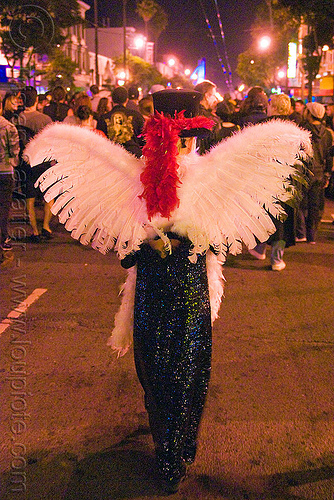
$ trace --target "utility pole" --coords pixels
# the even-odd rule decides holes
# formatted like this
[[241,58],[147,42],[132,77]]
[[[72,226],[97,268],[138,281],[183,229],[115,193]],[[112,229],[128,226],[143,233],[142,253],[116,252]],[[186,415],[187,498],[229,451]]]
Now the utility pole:
[[123,59],[124,71],[126,74],[126,68],[127,64],[126,57],[126,15],[126,6],[127,0],[123,0]]
[[268,7],[269,13],[270,27],[273,32],[274,25],[273,22],[272,8],[272,4],[271,0],[266,0],[267,5]]
[[98,15],[97,0],[94,0],[94,17],[95,37],[95,82],[98,87],[99,87],[99,78],[98,57]]

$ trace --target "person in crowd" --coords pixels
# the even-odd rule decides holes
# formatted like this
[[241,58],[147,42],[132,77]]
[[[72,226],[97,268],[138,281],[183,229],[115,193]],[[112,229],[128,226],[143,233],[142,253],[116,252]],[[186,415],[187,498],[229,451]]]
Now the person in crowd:
[[300,124],[303,119],[303,114],[305,106],[304,101],[300,99],[299,99],[295,101],[292,97],[291,99],[291,107],[292,111],[289,116],[290,120],[294,121],[295,123]]
[[150,95],[151,95],[156,92],[163,90],[165,90],[165,86],[161,84],[153,84],[148,93]]
[[126,105],[127,110],[128,109],[135,110],[140,113],[139,106],[139,91],[137,85],[133,85],[128,88],[128,101]]
[[[82,106],[87,106],[93,114],[92,103],[91,99],[86,92],[81,92],[76,95],[75,100],[73,104],[72,111],[73,109],[73,115],[68,115],[63,121],[63,123],[74,125],[81,125],[81,121],[78,115],[78,109]],[[97,124],[97,119],[96,121],[93,116],[91,120],[91,125],[94,130]]]
[[333,142],[332,135],[323,122],[325,114],[325,108],[322,104],[315,102],[308,102],[304,111],[303,119],[301,126],[311,132],[313,152],[313,158],[308,167],[311,173],[307,187],[303,189],[302,199],[297,213],[296,242],[307,242],[315,245],[318,227],[324,207],[325,197],[325,191],[330,179],[333,166],[333,157],[331,154]]
[[50,123],[52,123],[52,119],[48,116],[38,111],[37,110],[37,106],[38,96],[35,87],[27,86],[21,91],[21,95],[25,108],[19,115],[18,124],[29,128],[35,133],[39,132],[42,128],[46,126]]
[[97,108],[101,97],[99,87],[96,85],[94,84],[90,86],[90,90],[92,95],[91,102],[91,108],[94,114],[95,113],[97,112]]
[[88,105],[82,105],[76,110],[77,124],[78,126],[92,130],[100,135],[106,137],[104,133],[100,130],[97,130],[94,124],[93,113],[91,109]]
[[7,120],[15,124],[17,122],[18,112],[18,108],[19,104],[17,94],[16,94],[12,92],[7,92],[4,97],[2,103],[2,116]]
[[237,124],[242,128],[248,125],[253,124],[259,123],[263,121],[267,118],[267,113],[268,99],[262,87],[256,86],[250,89],[246,98],[241,105],[240,110],[238,116],[238,120]]
[[212,82],[208,80],[205,80],[194,87],[194,90],[201,93],[202,97],[200,103],[199,114],[213,121],[213,126],[209,135],[205,138],[198,138],[197,143],[199,154],[203,155],[214,146],[220,142],[224,137],[224,132],[221,120],[215,112],[219,99],[216,85]]
[[44,107],[48,105],[50,103],[51,99],[51,97],[49,93],[44,93],[42,94],[38,94],[37,101],[37,111],[43,113]]
[[[42,231],[40,235],[37,223],[35,207],[36,198],[40,196],[40,191],[34,187],[30,166],[28,166],[23,158],[20,164],[20,168],[26,181],[20,184],[26,199],[27,207],[30,223],[33,233],[30,238],[30,242],[37,243],[40,241],[40,237],[47,240],[52,239],[52,232],[50,227],[50,223],[52,216],[51,209],[53,202],[44,202],[44,214]],[[27,86],[20,92],[25,106],[25,110],[19,114],[18,121],[18,129],[21,141],[24,147],[30,138],[52,122],[51,118],[37,110],[37,91],[32,86]]]
[[[19,145],[19,137],[16,127],[2,116],[0,118],[0,247],[2,251],[12,250],[12,247],[8,231],[8,223],[12,197],[12,193],[14,185],[14,169],[17,165],[20,146]],[[0,99],[0,115],[2,111],[2,104]]]
[[325,117],[326,121],[326,125],[328,129],[329,127],[333,132],[334,130],[334,102],[330,102],[325,105],[326,112]]
[[96,113],[93,114],[95,119],[98,121],[101,117],[111,111],[111,98],[109,97],[101,97],[98,104]]
[[127,109],[126,105],[128,101],[128,94],[127,89],[121,86],[116,88],[112,93],[112,98],[113,106],[112,110],[102,117],[97,124],[97,129],[102,131],[110,140],[121,145],[127,150],[139,158],[142,154],[143,140],[141,136],[142,134],[144,123],[144,118],[140,113],[134,110]]
[[[253,249],[249,249],[249,253],[260,260],[266,260],[266,249],[268,245],[271,246],[271,254],[270,258],[271,264],[271,269],[274,271],[282,271],[286,266],[284,259],[283,261],[285,247],[291,246],[295,244],[294,224],[294,210],[285,203],[283,207],[287,215],[287,217],[284,222],[273,218],[276,230],[266,242],[260,243]],[[272,95],[268,105],[268,117],[265,121],[269,121],[275,119],[286,120],[290,120],[291,104],[289,96],[285,94],[278,94],[276,95]]]
[[143,97],[139,102],[139,111],[142,115],[143,116],[145,121],[147,121],[149,117],[153,115],[154,113],[154,108],[153,99],[151,95],[150,95]]
[[226,107],[223,101],[222,101],[217,104],[216,110],[216,114],[221,120],[221,131],[222,139],[224,139],[231,136],[232,135],[236,132],[240,130],[240,126],[239,126],[234,123],[230,121],[230,116],[231,117],[233,113],[230,113]]
[[225,93],[223,97],[223,101],[219,101],[221,111],[223,112],[226,117],[227,114],[228,118],[232,116],[235,110],[235,107],[236,103],[232,98],[230,93]]
[[51,118],[53,122],[61,122],[65,119],[67,115],[69,110],[69,106],[65,102],[66,97],[66,93],[65,89],[61,86],[56,86],[51,93],[51,99],[50,103],[44,106],[43,113]]

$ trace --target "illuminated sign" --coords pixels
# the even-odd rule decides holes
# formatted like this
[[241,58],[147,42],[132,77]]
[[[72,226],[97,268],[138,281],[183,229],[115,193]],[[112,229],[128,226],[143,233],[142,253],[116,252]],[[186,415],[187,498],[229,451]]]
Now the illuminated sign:
[[288,45],[288,67],[287,74],[288,78],[296,78],[297,58],[297,44],[291,41]]
[[194,82],[195,85],[205,80],[206,72],[206,62],[205,58],[202,58],[199,62],[198,66],[197,67],[191,75],[190,77]]

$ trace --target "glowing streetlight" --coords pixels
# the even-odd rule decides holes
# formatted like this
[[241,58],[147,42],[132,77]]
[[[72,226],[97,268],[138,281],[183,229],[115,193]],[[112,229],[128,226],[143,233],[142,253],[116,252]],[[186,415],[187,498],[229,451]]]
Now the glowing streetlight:
[[283,70],[279,70],[277,74],[277,75],[279,79],[283,79],[285,76],[285,71]]
[[252,63],[252,65],[256,62],[252,59],[250,62],[251,65]]
[[173,67],[175,66],[176,62],[176,60],[172,57],[168,59],[168,66]]
[[189,76],[191,72],[190,69],[185,69],[184,73],[185,73],[186,76]]
[[265,50],[268,49],[271,44],[271,38],[268,36],[263,36],[259,41],[259,46],[261,50]]
[[143,49],[145,45],[146,39],[143,35],[139,35],[134,38],[134,47],[138,50],[139,50]]

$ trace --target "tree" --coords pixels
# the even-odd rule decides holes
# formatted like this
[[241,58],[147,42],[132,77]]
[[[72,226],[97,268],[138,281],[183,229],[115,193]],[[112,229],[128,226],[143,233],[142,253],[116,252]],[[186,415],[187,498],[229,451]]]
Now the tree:
[[156,13],[159,6],[155,0],[142,0],[137,2],[137,8],[136,10],[140,17],[144,20],[145,26],[145,35],[148,40],[148,23],[153,17]]
[[1,28],[1,48],[10,66],[13,67],[18,60],[20,64],[20,79],[29,78],[31,64],[34,54],[47,55],[52,54],[53,50],[64,43],[65,37],[63,29],[83,22],[79,14],[79,8],[77,0],[35,0],[32,2],[29,0],[1,0],[0,22]]
[[[151,88],[155,84],[159,84],[166,85],[167,81],[156,68],[151,65],[139,57],[138,56],[134,56],[127,52],[127,65],[130,75],[129,80],[129,84],[132,84],[140,86],[146,91]],[[115,73],[118,70],[123,69],[123,56],[119,57],[114,60],[115,65]]]
[[48,82],[50,88],[60,85],[65,88],[70,87],[73,91],[74,76],[73,76],[76,69],[76,63],[68,57],[58,48],[50,59],[47,69],[46,68],[45,78]]
[[151,20],[151,28],[156,54],[157,52],[157,43],[159,38],[161,34],[166,28],[168,24],[168,16],[164,9],[158,4],[157,3],[157,8],[156,12]]
[[307,25],[307,33],[303,40],[303,47],[304,51],[303,60],[303,64],[308,82],[308,100],[312,101],[312,85],[319,71],[322,55],[322,46],[327,45],[333,49],[334,25],[334,5],[333,0],[311,0],[306,3],[302,0],[279,0],[282,7],[288,9],[291,14],[299,23]]
[[273,78],[273,64],[272,60],[263,54],[256,53],[252,50],[248,50],[238,56],[237,72],[247,86],[251,87],[256,86],[260,86],[266,89],[271,88],[274,83]]
[[[287,48],[290,41],[297,38],[298,28],[298,22],[291,15],[288,9],[282,7],[277,0],[266,0],[258,7],[256,19],[251,28],[252,46],[245,52],[239,55],[238,62],[237,72],[244,82],[250,86],[259,85],[268,89],[277,84],[276,75],[277,69],[286,65],[287,57]],[[259,39],[265,35],[271,37],[271,46],[265,51],[259,50]],[[251,60],[255,62],[251,66],[250,62]]]

